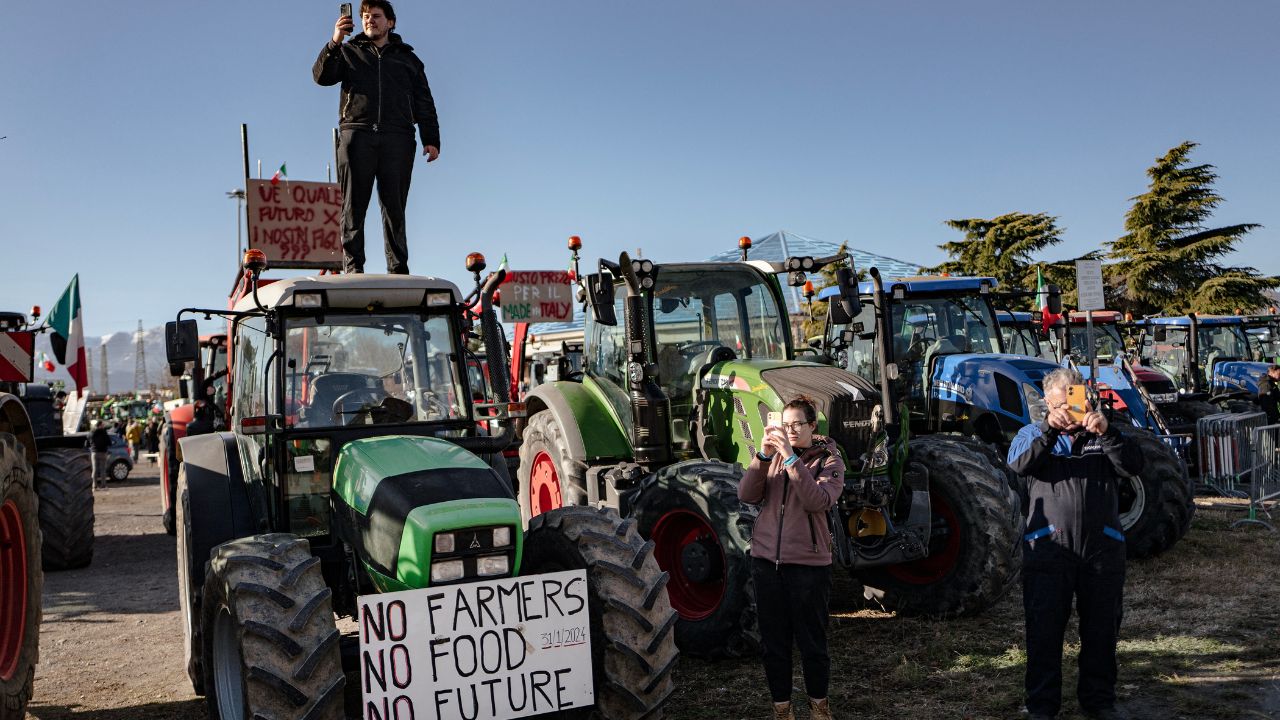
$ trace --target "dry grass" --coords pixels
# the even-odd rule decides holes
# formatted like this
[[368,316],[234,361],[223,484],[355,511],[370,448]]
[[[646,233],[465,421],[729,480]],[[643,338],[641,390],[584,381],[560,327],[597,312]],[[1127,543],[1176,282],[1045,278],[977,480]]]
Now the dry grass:
[[[1154,720],[1280,718],[1280,534],[1254,529],[1230,529],[1230,523],[1244,515],[1228,501],[1201,501],[1194,527],[1176,547],[1156,560],[1129,563],[1121,638],[1119,695],[1134,717]],[[943,622],[909,618],[853,607],[854,584],[837,580],[830,637],[833,664],[832,701],[837,717],[865,719],[914,718],[1020,718],[1024,667],[1021,596],[1018,588],[982,617]],[[768,717],[768,697],[758,660],[710,663],[685,658],[677,670],[678,689],[666,713],[673,720],[715,720]],[[1064,720],[1076,718],[1074,696],[1078,637],[1069,629],[1064,668]],[[807,718],[807,707],[799,707],[798,716]],[[797,665],[796,688],[803,688]]]

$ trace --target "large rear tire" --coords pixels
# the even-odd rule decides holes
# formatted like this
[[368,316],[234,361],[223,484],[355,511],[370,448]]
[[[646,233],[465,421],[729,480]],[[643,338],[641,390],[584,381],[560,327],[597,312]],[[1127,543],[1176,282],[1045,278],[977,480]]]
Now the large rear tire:
[[177,564],[180,617],[183,623],[185,666],[195,694],[201,696],[205,695],[203,663],[203,637],[201,619],[201,590],[205,574],[209,548],[204,549],[202,558],[194,556],[201,550],[195,549],[189,493],[180,481],[183,473],[180,469],[178,476],[179,489],[173,510],[175,515]]
[[176,442],[171,424],[166,422],[161,436],[160,451],[160,461],[161,478],[160,487],[162,506],[162,524],[167,534],[174,536],[177,531],[177,498],[176,491],[180,464],[177,458],[176,449]]
[[319,559],[311,555],[307,542],[289,534],[266,534],[231,541],[218,547],[209,563],[202,594],[203,664],[210,716],[224,720],[248,720],[259,717],[280,720],[340,720],[343,716],[343,691],[345,683],[339,649],[339,635],[332,610],[331,591],[324,582]]
[[545,410],[534,414],[525,427],[520,453],[518,497],[522,516],[526,524],[535,516],[560,507],[586,505],[588,498],[586,487],[586,465],[572,456],[563,430],[550,411]]
[[1021,501],[1002,471],[994,468],[983,454],[948,436],[929,436],[910,439],[908,462],[918,464],[928,473],[933,520],[928,557],[916,561],[858,572],[867,599],[885,609],[905,614],[951,617],[976,614],[998,602],[1015,583],[1021,564],[1020,546]]
[[44,569],[53,571],[74,569],[87,566],[92,562],[94,543],[94,483],[91,458],[86,450],[54,448],[39,452],[35,471],[37,492],[39,496],[39,513],[43,539],[42,557]]
[[673,630],[677,618],[665,591],[669,576],[660,570],[653,556],[653,543],[642,539],[631,519],[622,520],[609,508],[566,507],[539,515],[531,520],[523,549],[523,575],[578,569],[587,569],[595,702],[594,709],[564,716],[620,720],[659,720],[663,715],[662,707],[675,688],[671,673],[678,657]]
[[1192,486],[1184,464],[1173,449],[1150,432],[1135,427],[1116,424],[1117,430],[1139,446],[1145,464],[1141,475],[1123,478],[1127,483],[1121,487],[1120,498],[1121,525],[1125,534],[1127,557],[1136,559],[1156,556],[1170,548],[1189,530],[1195,509]]
[[33,488],[33,473],[23,448],[12,434],[0,432],[0,720],[23,720],[26,706],[31,697],[38,652],[43,576],[41,561],[41,533],[39,525],[36,494]]
[[676,629],[676,642],[685,654],[702,657],[741,657],[755,652],[760,645],[750,564],[750,539],[759,510],[740,501],[737,492],[742,472],[737,467],[718,462],[692,461],[665,467],[645,480],[631,509],[642,535],[654,541],[658,565],[672,577],[667,587],[672,606],[681,617]]

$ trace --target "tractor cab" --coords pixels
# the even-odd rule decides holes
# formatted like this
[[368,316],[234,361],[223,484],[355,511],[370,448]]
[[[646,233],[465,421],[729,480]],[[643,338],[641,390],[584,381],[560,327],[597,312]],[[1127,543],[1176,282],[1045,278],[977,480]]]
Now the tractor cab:
[[1141,362],[1168,376],[1183,395],[1206,394],[1218,399],[1256,395],[1258,383],[1268,364],[1257,354],[1258,344],[1250,339],[1245,316],[1196,315],[1178,317],[1153,317],[1138,321]]
[[[1031,356],[1011,355],[1004,344],[1004,328],[999,322],[992,302],[1010,295],[996,292],[997,281],[990,277],[918,277],[887,280],[879,292],[871,281],[859,284],[859,292],[863,297],[863,315],[843,326],[840,313],[829,313],[832,327],[827,331],[828,342],[844,355],[843,366],[858,374],[878,372],[874,359],[882,337],[886,339],[886,364],[896,398],[907,403],[913,433],[958,432],[977,436],[990,443],[1004,444],[1024,425],[1043,418],[1044,407],[1041,386],[1044,376],[1058,366],[1039,357],[1038,347],[1027,338],[1020,345],[1035,352]],[[858,331],[857,327],[872,328],[873,319],[867,309],[880,291],[886,308],[883,329],[877,333]],[[822,289],[819,299],[836,297],[838,288]]]
[[1006,353],[1033,357],[1050,357],[1042,329],[1042,322],[1037,313],[1021,311],[996,310],[996,316],[1000,326],[1002,339]]

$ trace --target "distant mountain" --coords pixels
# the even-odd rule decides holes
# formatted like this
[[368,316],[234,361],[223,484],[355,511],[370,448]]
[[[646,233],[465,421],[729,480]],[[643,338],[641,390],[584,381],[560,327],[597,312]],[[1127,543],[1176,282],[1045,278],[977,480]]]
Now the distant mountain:
[[[136,354],[135,331],[114,332],[104,337],[85,336],[85,346],[89,369],[89,386],[92,393],[124,393],[134,391]],[[162,387],[172,384],[167,365],[163,326],[144,331],[143,351],[145,358],[147,384]],[[59,365],[53,354],[47,332],[37,335],[36,348],[36,381],[61,380],[71,385],[70,377],[65,368]],[[102,346],[106,346],[108,374],[108,387],[102,389],[100,379],[100,366]],[[55,363],[55,370],[51,373],[45,371],[40,362],[40,352],[44,353]],[[144,387],[137,390],[146,390],[150,387]]]

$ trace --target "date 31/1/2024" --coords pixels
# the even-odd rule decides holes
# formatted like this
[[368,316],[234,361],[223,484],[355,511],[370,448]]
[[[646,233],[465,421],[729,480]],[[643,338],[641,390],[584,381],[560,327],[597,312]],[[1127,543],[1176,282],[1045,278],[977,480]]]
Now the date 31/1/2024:
[[578,627],[569,627],[556,629],[549,632],[540,633],[540,649],[546,649],[581,645],[588,642],[588,629],[584,626]]

